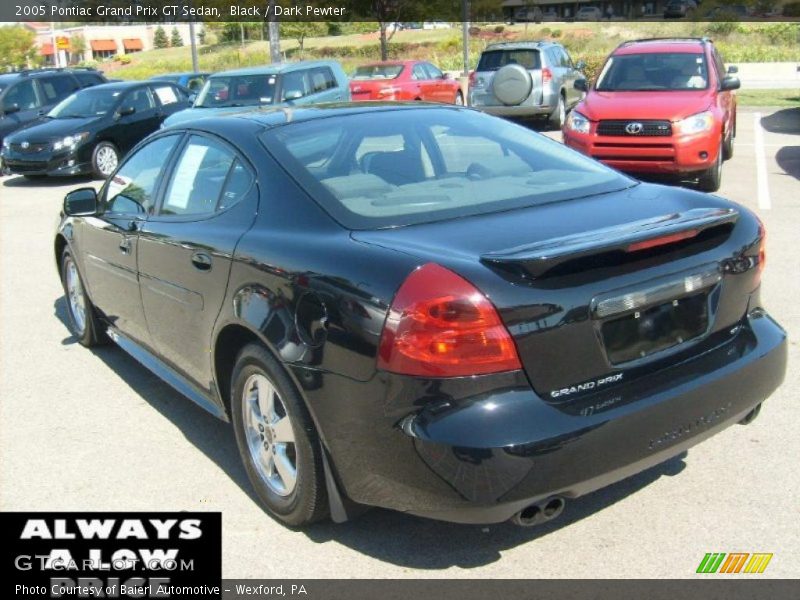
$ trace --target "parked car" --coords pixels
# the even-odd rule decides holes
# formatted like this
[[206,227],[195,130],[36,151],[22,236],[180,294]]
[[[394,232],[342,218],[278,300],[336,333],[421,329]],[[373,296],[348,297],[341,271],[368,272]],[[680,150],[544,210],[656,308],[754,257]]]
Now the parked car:
[[745,5],[741,4],[726,4],[718,6],[712,8],[705,16],[706,19],[714,21],[727,21],[751,17],[752,13],[751,9]]
[[77,90],[106,82],[105,76],[93,69],[76,69],[48,69],[26,70],[14,73],[0,74],[0,143],[7,136],[26,124],[39,118],[59,102]]
[[603,14],[601,8],[594,6],[581,6],[576,13],[575,19],[578,21],[598,21],[602,19]]
[[67,176],[90,173],[99,178],[105,178],[114,171],[120,158],[147,135],[158,129],[164,119],[175,112],[187,108],[190,104],[185,89],[170,82],[138,82],[108,83],[76,92],[54,107],[48,114],[4,139],[2,149],[3,162],[10,172],[30,177],[53,176]]
[[[569,146],[621,170],[633,173],[665,174],[699,178],[699,186],[706,191],[716,191],[720,187],[723,161],[732,157],[736,132],[737,103],[734,91],[740,87],[739,79],[728,73],[721,57],[711,41],[706,39],[658,39],[627,42],[616,49],[607,60],[595,85],[570,116],[564,128],[564,142]],[[585,90],[585,81],[578,86]]]
[[458,80],[451,79],[438,68],[429,62],[407,60],[372,63],[358,67],[353,74],[350,81],[350,93],[353,101],[429,101],[464,105],[464,99]]
[[239,453],[259,500],[284,523],[301,526],[329,514],[341,522],[360,506],[378,506],[454,522],[536,524],[559,515],[565,502],[660,463],[737,422],[750,422],[784,377],[787,355],[786,332],[765,312],[759,293],[764,260],[765,229],[753,212],[741,205],[691,190],[640,183],[524,127],[461,107],[411,103],[389,106],[376,103],[257,110],[161,130],[134,149],[98,193],[90,187],[68,193],[53,244],[73,336],[88,347],[108,337],[201,406],[233,424]]
[[423,29],[427,30],[450,29],[451,27],[450,23],[446,22],[438,21],[432,22],[423,22]]
[[294,63],[284,63],[215,73],[207,79],[190,109],[179,112],[165,121],[164,127],[212,115],[239,112],[244,107],[273,106],[290,106],[329,102],[345,102],[350,100],[349,80],[337,61],[301,61]]
[[685,18],[690,16],[697,8],[697,3],[693,0],[670,0],[665,6],[663,16],[665,19],[672,18]]
[[166,81],[177,84],[195,93],[199,91],[207,78],[212,74],[208,72],[184,72],[180,73],[169,73],[152,77],[151,80],[162,81]]
[[560,128],[565,121],[567,112],[582,99],[582,93],[574,88],[575,81],[584,77],[581,71],[583,63],[573,64],[568,52],[561,44],[549,42],[514,42],[489,45],[481,54],[476,70],[470,74],[469,105],[477,109],[494,115],[521,118],[547,118],[554,127]]
[[556,9],[552,8],[547,8],[542,13],[541,20],[544,22],[550,22],[559,21],[560,17]]

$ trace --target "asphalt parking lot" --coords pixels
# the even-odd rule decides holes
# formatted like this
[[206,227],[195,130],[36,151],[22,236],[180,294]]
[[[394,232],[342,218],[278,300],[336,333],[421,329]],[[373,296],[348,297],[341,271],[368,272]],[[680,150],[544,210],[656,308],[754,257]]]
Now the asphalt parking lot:
[[522,529],[509,525],[482,527],[445,524],[376,509],[345,525],[321,524],[304,531],[292,531],[270,518],[256,503],[239,460],[231,429],[189,402],[114,346],[89,351],[75,343],[65,324],[66,315],[52,250],[53,229],[64,192],[87,184],[87,180],[28,181],[20,177],[0,177],[0,479],[0,510],[141,510],[206,510],[223,512],[223,573],[224,577],[293,578],[359,577],[626,578],[692,577],[705,552],[767,552],[775,554],[763,577],[800,577],[800,472],[796,466],[800,450],[800,369],[800,279],[796,262],[800,241],[800,109],[740,111],[735,157],[724,166],[722,194],[758,212],[768,230],[768,261],[762,295],[769,312],[790,332],[790,366],[785,383],[766,404],[758,420],[748,427],[735,426],[665,464],[567,505],[563,517],[540,528]]

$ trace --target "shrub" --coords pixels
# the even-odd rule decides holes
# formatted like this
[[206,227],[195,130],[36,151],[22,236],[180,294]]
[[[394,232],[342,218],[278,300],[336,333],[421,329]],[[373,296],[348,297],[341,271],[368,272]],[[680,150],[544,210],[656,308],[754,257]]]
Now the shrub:
[[550,34],[552,38],[560,38],[562,35],[562,30],[558,29],[554,29]]
[[544,28],[540,30],[540,33],[541,37],[552,37],[552,32],[550,28],[546,27],[544,27]]
[[494,33],[499,34],[503,33],[505,29],[506,28],[502,25],[499,25],[494,28]]
[[480,28],[475,26],[471,26],[470,28],[469,26],[468,33],[471,35],[478,35],[482,32]]

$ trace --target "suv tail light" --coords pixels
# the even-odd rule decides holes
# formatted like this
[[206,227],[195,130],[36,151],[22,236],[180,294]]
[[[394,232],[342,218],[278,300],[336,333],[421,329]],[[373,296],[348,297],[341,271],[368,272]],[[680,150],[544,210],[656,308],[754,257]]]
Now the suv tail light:
[[451,271],[434,263],[428,263],[410,274],[396,294],[384,326],[379,349],[378,368],[406,375],[444,377],[466,376],[501,372],[522,369],[515,345],[492,303],[473,285]]
[[552,71],[548,68],[544,67],[546,68],[542,68],[542,82],[545,84],[550,83],[552,80]]
[[764,224],[759,219],[759,245],[758,260],[756,280],[757,278],[757,284],[760,284],[762,274],[766,264],[766,230]]

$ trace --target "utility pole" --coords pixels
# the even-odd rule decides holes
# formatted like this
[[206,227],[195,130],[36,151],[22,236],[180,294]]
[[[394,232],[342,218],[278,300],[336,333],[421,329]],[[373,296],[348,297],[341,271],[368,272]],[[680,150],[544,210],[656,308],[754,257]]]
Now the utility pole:
[[53,66],[57,68],[61,66],[60,61],[59,49],[57,47],[57,41],[55,31],[55,23],[51,21],[50,26],[51,41],[53,53]]
[[462,0],[462,47],[463,69],[463,76],[466,77],[469,75],[469,30],[469,13],[468,0]]
[[[195,27],[194,18],[193,16],[189,22],[190,46],[191,50],[192,66],[193,72],[195,73],[199,72],[199,68],[197,46],[196,42]],[[193,10],[193,2],[190,2],[190,6]],[[194,12],[192,9],[192,15]]]
[[279,63],[282,61],[282,57],[280,49],[280,40],[279,25],[275,16],[275,0],[270,0],[268,29],[269,37],[270,61],[273,63]]

